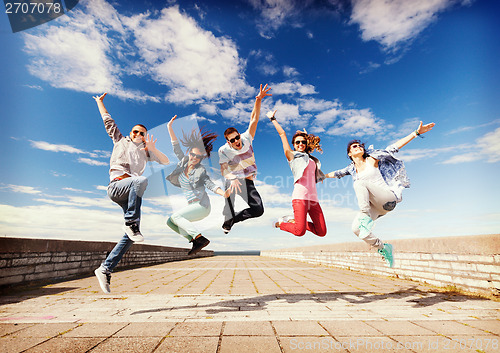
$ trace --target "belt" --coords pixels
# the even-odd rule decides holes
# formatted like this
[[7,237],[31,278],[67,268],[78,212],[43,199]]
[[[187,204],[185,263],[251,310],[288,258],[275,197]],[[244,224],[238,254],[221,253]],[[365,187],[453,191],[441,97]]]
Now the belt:
[[201,202],[201,200],[197,198],[193,199],[189,201],[188,200],[188,204],[191,204],[197,202]]
[[113,179],[112,179],[110,183],[114,182],[119,181],[126,178],[131,177],[129,174],[126,173],[124,174]]

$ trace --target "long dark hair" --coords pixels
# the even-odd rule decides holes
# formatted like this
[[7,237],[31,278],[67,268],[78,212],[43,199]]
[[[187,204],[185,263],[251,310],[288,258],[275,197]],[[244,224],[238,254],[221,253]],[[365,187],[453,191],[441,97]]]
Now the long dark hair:
[[292,144],[294,147],[295,141],[295,139],[300,136],[304,137],[307,143],[305,151],[308,154],[313,152],[316,150],[321,153],[323,152],[320,145],[320,139],[319,137],[312,134],[308,134],[305,130],[303,131],[296,131],[292,138]]
[[207,157],[210,157],[210,154],[213,149],[213,142],[217,139],[218,135],[212,132],[206,130],[202,132],[198,129],[194,128],[189,135],[186,135],[183,130],[183,138],[180,140],[183,146],[189,148],[189,150],[194,148],[198,148],[206,151]]
[[351,146],[354,144],[358,144],[361,146],[362,146],[364,152],[363,155],[363,159],[366,159],[369,155],[366,151],[365,144],[363,143],[359,140],[355,139],[350,141],[347,146],[347,154],[348,158],[352,161],[352,159],[349,155]]

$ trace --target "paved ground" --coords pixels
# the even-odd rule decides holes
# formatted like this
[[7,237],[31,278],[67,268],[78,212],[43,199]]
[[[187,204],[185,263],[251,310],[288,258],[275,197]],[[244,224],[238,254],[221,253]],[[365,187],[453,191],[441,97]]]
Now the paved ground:
[[102,294],[95,277],[65,282],[7,296],[0,296],[0,352],[215,352],[374,352],[378,351],[413,352],[500,352],[500,302],[439,292],[433,288],[398,279],[369,276],[349,271],[257,256],[240,257],[216,256],[113,273],[111,295]]

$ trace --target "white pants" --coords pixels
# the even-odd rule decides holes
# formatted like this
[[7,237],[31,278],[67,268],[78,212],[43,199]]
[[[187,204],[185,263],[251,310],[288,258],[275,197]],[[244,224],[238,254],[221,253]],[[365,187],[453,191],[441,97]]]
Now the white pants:
[[[360,232],[359,227],[360,223],[359,220],[360,216],[367,215],[373,220],[375,220],[394,209],[397,199],[394,193],[388,188],[382,187],[365,180],[356,180],[353,184],[354,190],[357,198],[360,211],[352,223],[352,230],[358,237]],[[373,247],[380,249],[383,249],[383,242],[371,233],[369,235],[362,239]]]

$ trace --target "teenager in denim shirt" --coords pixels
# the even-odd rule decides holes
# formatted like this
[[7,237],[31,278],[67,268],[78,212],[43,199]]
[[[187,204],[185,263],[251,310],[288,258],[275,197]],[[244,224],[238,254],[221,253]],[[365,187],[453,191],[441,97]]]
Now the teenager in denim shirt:
[[393,210],[398,202],[402,201],[402,190],[410,186],[403,162],[395,157],[396,152],[416,137],[431,130],[435,124],[431,123],[424,125],[420,122],[419,127],[412,133],[389,146],[384,150],[366,150],[364,144],[357,140],[349,141],[347,148],[347,155],[353,161],[350,165],[343,169],[326,174],[326,178],[340,178],[350,174],[354,181],[353,185],[360,210],[352,224],[352,229],[355,234],[374,248],[381,254],[391,267],[393,267],[393,248],[391,244],[384,243],[371,232],[373,221]]
[[201,133],[197,130],[193,130],[189,136],[185,136],[181,141],[184,147],[188,147],[187,156],[183,153],[178,140],[173,130],[172,125],[177,116],[174,116],[167,125],[174,151],[179,161],[176,167],[172,173],[165,178],[175,186],[180,187],[183,191],[188,202],[187,206],[173,213],[166,223],[171,229],[185,237],[188,241],[192,243],[192,248],[187,255],[194,255],[210,243],[209,239],[206,239],[192,222],[201,220],[207,217],[210,213],[211,207],[209,198],[205,190],[206,188],[217,194],[226,197],[230,195],[228,190],[225,194],[221,188],[217,187],[209,177],[205,168],[201,163],[204,158],[209,157],[213,147],[212,143],[217,138],[216,134],[208,132]]
[[[286,216],[273,223],[274,227],[291,233],[297,236],[303,236],[307,230],[321,237],[325,236],[327,231],[324,216],[317,196],[316,183],[325,179],[324,175],[320,169],[321,165],[318,159],[309,154],[316,150],[322,152],[319,142],[320,138],[302,131],[297,131],[292,138],[292,143],[294,150],[291,149],[285,132],[276,120],[275,115],[276,111],[267,113],[267,114],[277,131],[282,141],[284,152],[293,174],[294,180],[294,189],[292,195],[292,202],[294,213],[293,220]],[[307,217],[308,213],[312,221],[307,223]]]

